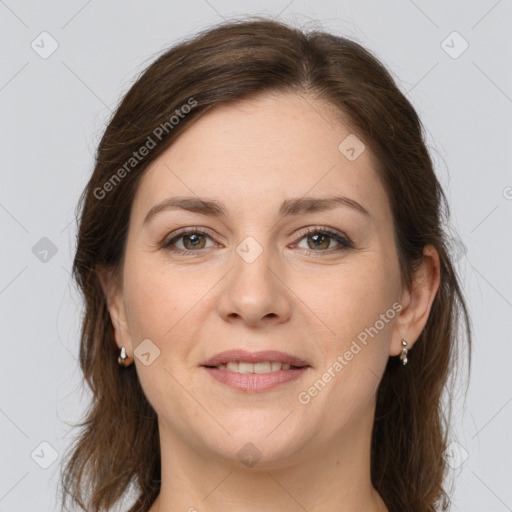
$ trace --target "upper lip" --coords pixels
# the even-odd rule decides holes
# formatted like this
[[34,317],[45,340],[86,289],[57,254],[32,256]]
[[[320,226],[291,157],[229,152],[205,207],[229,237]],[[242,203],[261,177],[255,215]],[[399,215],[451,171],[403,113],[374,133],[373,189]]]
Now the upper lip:
[[202,362],[200,366],[217,366],[221,364],[225,364],[231,361],[256,363],[259,362],[278,362],[287,363],[291,366],[296,366],[300,367],[309,366],[307,362],[299,358],[283,352],[273,350],[265,351],[252,352],[244,350],[235,349],[218,353],[212,357]]

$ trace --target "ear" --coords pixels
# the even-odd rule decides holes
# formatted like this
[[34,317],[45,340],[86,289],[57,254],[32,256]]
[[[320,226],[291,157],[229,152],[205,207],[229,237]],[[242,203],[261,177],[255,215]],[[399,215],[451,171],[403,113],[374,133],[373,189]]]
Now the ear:
[[97,265],[96,272],[106,299],[111,321],[114,331],[115,341],[119,348],[124,346],[128,355],[133,356],[133,348],[126,318],[126,314],[123,297],[122,285],[119,278],[115,273],[113,269],[105,267],[104,265]]
[[390,349],[390,355],[395,356],[399,355],[402,349],[401,342],[402,337],[407,343],[407,348],[411,348],[422,332],[427,322],[430,313],[431,307],[440,285],[440,271],[439,256],[437,250],[431,245],[427,245],[424,249],[423,261],[413,277],[413,281],[410,289],[403,291],[400,303],[402,308],[393,329],[393,337]]

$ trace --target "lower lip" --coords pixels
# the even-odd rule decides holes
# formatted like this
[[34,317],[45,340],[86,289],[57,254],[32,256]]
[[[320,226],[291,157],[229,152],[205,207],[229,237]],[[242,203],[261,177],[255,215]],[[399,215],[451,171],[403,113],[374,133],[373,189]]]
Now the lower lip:
[[277,387],[282,384],[293,381],[298,379],[307,371],[309,367],[271,372],[263,374],[247,373],[241,373],[209,367],[203,367],[213,378],[222,383],[236,389],[248,392],[255,392],[266,391]]

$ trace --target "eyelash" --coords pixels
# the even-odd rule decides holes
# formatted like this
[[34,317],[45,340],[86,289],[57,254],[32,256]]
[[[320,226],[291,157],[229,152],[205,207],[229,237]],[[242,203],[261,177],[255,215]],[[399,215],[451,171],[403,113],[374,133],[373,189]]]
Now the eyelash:
[[[304,238],[311,234],[325,235],[339,243],[341,246],[335,249],[319,250],[317,251],[313,250],[301,249],[309,255],[315,256],[329,254],[347,249],[353,248],[355,244],[348,238],[336,230],[329,228],[309,227],[300,233],[299,237],[293,245],[297,244]],[[213,236],[209,231],[202,228],[187,228],[172,234],[172,237],[163,242],[160,248],[173,253],[191,255],[192,253],[199,255],[211,248],[205,248],[193,250],[177,248],[172,246],[176,241],[185,236],[195,234],[199,234],[208,236],[213,240]]]

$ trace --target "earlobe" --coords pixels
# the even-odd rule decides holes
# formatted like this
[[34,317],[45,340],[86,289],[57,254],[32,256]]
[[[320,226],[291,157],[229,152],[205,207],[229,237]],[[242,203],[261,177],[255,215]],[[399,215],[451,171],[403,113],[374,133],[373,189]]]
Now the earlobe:
[[96,271],[106,302],[114,332],[115,340],[119,348],[125,347],[129,353],[132,352],[132,346],[127,324],[125,310],[123,302],[123,297],[122,290],[114,271],[108,267],[97,265]]
[[439,256],[437,250],[431,245],[424,247],[424,255],[422,263],[414,275],[412,284],[409,290],[404,290],[401,303],[403,307],[395,324],[393,332],[393,337],[390,349],[390,355],[395,356],[401,354],[403,346],[402,339],[407,342],[407,348],[411,349],[416,340],[418,339],[428,320],[432,304],[434,300],[440,285],[440,269]]

